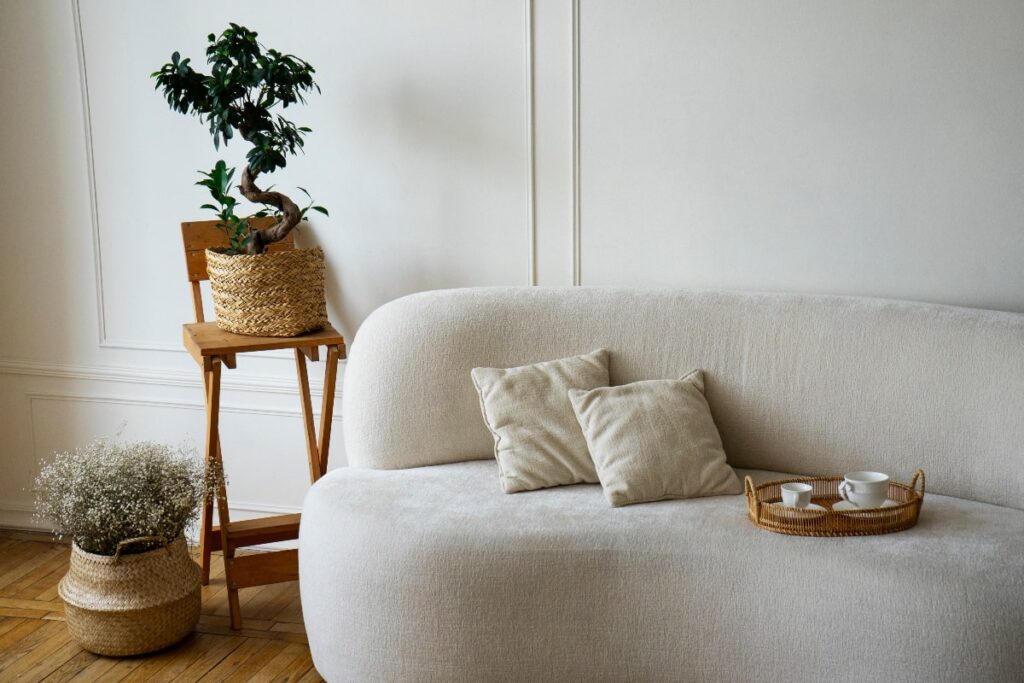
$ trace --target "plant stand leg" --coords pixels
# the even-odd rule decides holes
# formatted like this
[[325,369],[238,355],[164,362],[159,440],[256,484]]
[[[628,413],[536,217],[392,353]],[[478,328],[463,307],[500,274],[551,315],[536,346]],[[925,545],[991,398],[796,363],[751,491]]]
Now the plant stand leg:
[[[233,575],[233,563],[234,551],[229,541],[229,532],[230,520],[225,482],[221,476],[216,491],[221,548],[224,557],[225,579],[227,586],[231,625],[233,629],[241,629],[241,619],[238,589],[234,584]],[[222,466],[219,438],[219,418],[222,360],[218,357],[211,357],[207,371],[207,411],[206,444],[207,462],[213,459],[217,466]]]
[[299,383],[304,432],[306,440],[310,482],[314,483],[326,473],[332,421],[337,372],[340,350],[338,346],[332,344],[329,348],[326,363],[319,436],[319,441],[314,426],[311,397],[306,362],[306,358],[317,360],[319,356],[315,349],[295,350],[296,371]]
[[[199,538],[199,549],[202,585],[209,585],[211,566],[211,553],[221,548],[219,530],[214,529],[213,520],[214,499],[212,494],[203,500]],[[211,471],[218,471],[222,469],[222,455],[220,442],[218,437],[216,450],[213,459],[208,452],[205,458],[205,465],[208,477]],[[205,392],[208,398],[210,374],[207,370],[203,372]]]
[[[201,573],[201,583],[205,586],[209,585],[211,566],[211,554],[216,544],[213,540],[213,508],[214,502],[212,496],[207,496],[203,499],[199,537],[199,549]],[[217,462],[211,460],[207,457],[205,465],[208,473],[212,467],[218,466]]]
[[[311,399],[306,362],[307,353],[300,349],[294,349],[297,376],[300,393],[300,399],[309,470],[310,482],[314,483],[320,477],[320,458],[314,426]],[[310,352],[310,357],[315,357],[319,354]]]
[[340,356],[340,349],[337,345],[328,346],[328,353],[325,370],[319,438],[319,476],[326,475],[332,425],[338,364]]

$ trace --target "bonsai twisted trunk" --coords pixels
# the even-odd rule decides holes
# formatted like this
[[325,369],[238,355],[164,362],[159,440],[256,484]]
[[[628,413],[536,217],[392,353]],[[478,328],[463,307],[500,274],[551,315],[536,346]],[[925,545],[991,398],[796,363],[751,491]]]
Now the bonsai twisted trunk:
[[262,254],[265,250],[267,245],[282,239],[301,221],[301,213],[299,207],[287,196],[278,192],[261,190],[254,182],[259,173],[246,164],[238,187],[242,195],[252,202],[273,206],[281,212],[281,217],[273,226],[260,230],[252,230],[252,236],[246,248],[246,254]]

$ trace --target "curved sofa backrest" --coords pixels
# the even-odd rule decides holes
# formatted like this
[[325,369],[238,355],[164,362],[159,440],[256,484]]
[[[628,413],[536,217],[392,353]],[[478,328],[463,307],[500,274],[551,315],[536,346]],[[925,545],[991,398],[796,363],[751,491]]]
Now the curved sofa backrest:
[[919,466],[926,472],[929,491],[1024,508],[1024,315],[916,303],[842,297],[585,288],[476,288],[427,292],[392,301],[374,312],[359,329],[345,370],[342,411],[347,457],[354,467],[403,468],[493,457],[493,441],[483,422],[469,370],[478,366],[510,367],[584,353],[601,347],[610,350],[612,384],[681,376],[696,368],[705,369],[707,397],[732,466],[811,474],[833,474],[875,468],[906,482]]

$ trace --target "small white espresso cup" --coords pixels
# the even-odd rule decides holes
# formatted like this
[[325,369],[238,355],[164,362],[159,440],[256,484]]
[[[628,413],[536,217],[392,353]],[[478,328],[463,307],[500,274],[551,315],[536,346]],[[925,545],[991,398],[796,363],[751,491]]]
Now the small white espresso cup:
[[846,474],[844,480],[839,487],[840,496],[857,507],[863,509],[881,507],[888,498],[889,476],[881,472],[859,471]]
[[811,499],[812,485],[804,483],[793,482],[780,485],[783,504],[788,507],[801,508],[806,508],[810,503]]

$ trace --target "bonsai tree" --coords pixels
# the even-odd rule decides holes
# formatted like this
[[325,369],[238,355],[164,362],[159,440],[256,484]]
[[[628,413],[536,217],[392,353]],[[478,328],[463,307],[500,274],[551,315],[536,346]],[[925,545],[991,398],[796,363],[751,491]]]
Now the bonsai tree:
[[225,145],[237,134],[253,147],[246,154],[246,163],[238,188],[241,194],[250,201],[272,207],[278,219],[272,226],[259,230],[249,228],[249,218],[269,214],[266,208],[246,218],[239,218],[235,213],[236,200],[229,195],[235,170],[221,161],[197,183],[208,188],[218,206],[206,204],[202,206],[217,212],[221,227],[230,237],[230,253],[263,254],[267,245],[282,239],[302,220],[309,208],[328,215],[327,210],[312,203],[301,209],[287,196],[277,191],[263,190],[255,184],[258,176],[286,166],[288,156],[302,150],[305,136],[312,129],[295,124],[274,110],[305,101],[304,94],[320,88],[313,80],[314,67],[297,57],[266,48],[257,40],[258,33],[233,23],[219,37],[209,33],[206,54],[211,73],[207,75],[193,69],[188,58],[182,59],[178,51],[172,54],[171,61],[152,74],[172,110],[200,118],[208,124],[215,148]]

